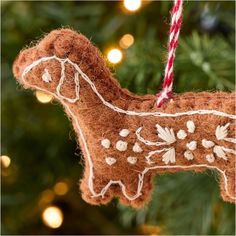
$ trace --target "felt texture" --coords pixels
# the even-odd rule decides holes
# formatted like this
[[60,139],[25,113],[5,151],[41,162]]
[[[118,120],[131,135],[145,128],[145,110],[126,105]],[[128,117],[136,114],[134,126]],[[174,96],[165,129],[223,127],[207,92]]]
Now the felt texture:
[[[235,145],[233,139],[235,135],[235,117],[229,115],[190,113],[189,112],[202,110],[222,112],[226,114],[235,114],[235,93],[217,92],[190,92],[182,94],[174,95],[172,99],[165,103],[158,109],[155,104],[157,98],[153,95],[136,96],[126,89],[122,89],[117,81],[112,76],[99,50],[83,35],[68,29],[58,29],[48,34],[33,47],[22,50],[13,65],[13,72],[18,81],[26,88],[42,90],[53,94],[62,104],[68,116],[71,120],[83,153],[85,166],[84,175],[80,185],[83,199],[92,204],[106,204],[114,197],[118,197],[122,203],[136,207],[141,207],[150,200],[153,187],[152,181],[153,175],[187,170],[203,171],[207,168],[218,171],[220,178],[221,195],[224,201],[235,202]],[[54,59],[41,62],[30,70],[23,76],[25,68],[40,59],[53,56],[63,59],[67,59],[79,66],[82,72],[86,74],[104,100],[112,106],[105,105],[80,73],[79,78],[79,99],[73,103],[63,98],[72,99],[76,97],[76,86],[75,79],[76,68],[69,63],[65,63],[65,78],[60,90],[61,97],[58,96],[57,87],[62,74],[61,63]],[[219,140],[216,136],[216,130],[218,126],[222,127],[227,125],[224,133],[225,138]],[[161,112],[166,114],[187,113],[173,117],[167,116],[151,115],[155,112]],[[214,147],[206,148],[201,144],[203,139],[214,142]],[[45,82],[42,78],[46,68],[51,76],[51,82]],[[193,121],[195,128],[194,133],[188,132],[187,121]],[[177,138],[178,130],[184,130],[187,135],[184,139]],[[195,140],[197,144],[195,150],[189,150],[187,144]],[[194,158],[190,161],[184,157],[185,151],[190,151]],[[174,136],[175,141],[167,143],[163,137],[162,132],[170,138]],[[215,146],[223,147],[225,151],[217,154],[213,151]],[[123,151],[117,149],[117,141],[122,141],[128,146],[122,145]],[[130,131],[125,138],[120,135],[122,128]],[[150,115],[134,115],[125,111],[133,111],[137,113],[150,113]],[[214,155],[214,162],[209,162],[205,156]],[[139,135],[149,143],[145,143],[138,138],[137,131],[141,127]],[[109,139],[109,145],[102,146],[103,139]],[[134,157],[134,163],[127,162],[127,157]],[[138,152],[132,149],[135,144],[139,146]],[[123,112],[115,111],[114,107],[120,108]],[[150,143],[163,143],[159,145],[149,145]],[[162,129],[157,129],[157,123]],[[153,151],[158,151],[150,156]],[[166,154],[166,159],[162,157]]]

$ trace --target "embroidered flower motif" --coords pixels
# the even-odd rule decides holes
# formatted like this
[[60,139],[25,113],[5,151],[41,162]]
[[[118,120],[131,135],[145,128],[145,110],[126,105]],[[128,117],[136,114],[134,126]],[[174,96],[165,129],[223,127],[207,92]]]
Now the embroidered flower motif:
[[[224,160],[228,160],[226,153],[229,153],[236,154],[236,151],[232,149],[227,148],[223,146],[217,145],[212,141],[204,139],[202,141],[202,146],[206,148],[213,148],[213,152],[214,154],[208,155],[206,157],[207,161],[211,163],[212,161],[213,163],[215,159],[214,155],[215,154],[218,158],[220,158]],[[228,138],[228,128],[230,124],[231,123],[228,123],[222,126],[218,125],[215,131],[215,135],[217,139],[218,140],[222,140],[233,143],[236,143],[235,139],[233,138]]]
[[[153,146],[157,146],[168,145],[175,143],[177,141],[175,135],[175,134],[172,128],[162,127],[158,124],[156,124],[156,125],[158,136],[161,139],[166,142],[155,142],[147,140],[144,139],[140,134],[142,127],[138,128],[136,132],[137,137],[139,140],[147,145]],[[150,151],[146,157],[148,164],[152,164],[154,162],[149,159],[154,155],[162,152],[166,152],[162,155],[162,161],[166,164],[171,163],[175,163],[176,161],[175,154],[175,150],[174,146],[169,148],[165,148],[158,150]],[[194,157],[193,153],[189,150],[195,150],[197,146],[197,142],[196,141],[192,141],[186,145],[188,149],[184,154],[185,158],[188,160],[192,160]],[[176,135],[178,139],[184,139],[187,137],[187,133],[183,130],[179,130]],[[188,129],[189,132],[194,132],[195,128],[195,125],[193,121],[188,121],[186,125]]]
[[[176,135],[172,128],[163,127],[156,123],[157,133],[158,137],[165,142],[158,141],[154,142],[155,141],[150,141],[143,138],[140,133],[143,127],[141,127],[136,130],[136,135],[139,140],[146,145],[155,146],[160,147],[158,146],[170,145],[177,142],[176,136],[177,138],[182,140],[186,138],[188,135],[186,131],[182,129],[176,131]],[[204,148],[208,149],[212,148],[212,154],[206,155],[206,160],[210,163],[215,162],[215,156],[224,160],[227,160],[228,158],[226,154],[231,153],[236,155],[236,151],[225,147],[224,146],[216,145],[213,141],[205,139],[201,139],[201,143]],[[147,156],[145,156],[148,164],[152,164],[156,162],[151,160],[152,156],[164,152],[162,156],[162,161],[166,164],[171,163],[175,163],[176,161],[175,153],[176,151],[174,147],[165,148],[167,147],[161,149],[157,149],[149,152]],[[229,122],[225,125],[216,127],[215,134],[217,140],[223,140],[229,142],[236,143],[236,140],[233,138],[227,138],[228,132]],[[197,141],[193,140],[186,144],[186,149],[184,152],[184,158],[190,161],[194,159],[194,151],[197,149],[198,145]],[[190,119],[186,124],[187,129],[188,133],[194,133],[196,128],[194,122]]]

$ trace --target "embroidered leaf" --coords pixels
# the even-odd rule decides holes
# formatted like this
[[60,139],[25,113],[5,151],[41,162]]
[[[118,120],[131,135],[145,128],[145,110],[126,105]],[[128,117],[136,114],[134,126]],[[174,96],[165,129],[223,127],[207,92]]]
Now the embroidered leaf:
[[165,141],[166,141],[167,144],[171,144],[175,142],[176,140],[175,135],[173,129],[170,129],[166,127],[164,130],[159,124],[156,124],[157,129],[159,138],[160,138]]
[[216,145],[215,147],[214,145],[213,151],[217,156],[218,157],[223,159],[226,160],[228,159],[224,150],[223,147]]
[[228,130],[227,129],[230,124],[231,123],[228,123],[224,126],[217,126],[215,133],[215,135],[218,140],[222,140],[226,138],[228,134]]
[[162,161],[166,164],[168,164],[170,161],[170,163],[174,163],[176,162],[175,157],[175,150],[174,148],[170,148],[162,157]]

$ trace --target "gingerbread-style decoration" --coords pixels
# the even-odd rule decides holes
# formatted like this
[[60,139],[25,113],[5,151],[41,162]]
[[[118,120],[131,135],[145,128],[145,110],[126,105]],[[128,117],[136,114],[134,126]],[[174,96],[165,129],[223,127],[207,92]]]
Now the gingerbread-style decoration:
[[137,96],[122,88],[113,78],[97,48],[93,46],[87,38],[69,29],[53,30],[35,46],[24,50],[20,53],[13,66],[14,75],[21,84],[26,88],[43,91],[53,95],[55,99],[61,103],[72,122],[84,156],[85,164],[84,176],[80,185],[83,198],[91,204],[104,204],[108,202],[114,197],[119,197],[122,203],[137,207],[141,207],[150,200],[152,189],[152,178],[156,173],[173,172],[187,170],[202,171],[209,169],[217,171],[220,176],[221,195],[224,201],[235,202],[235,118],[235,93],[216,92],[212,93],[204,92],[196,93],[190,92],[178,95],[174,95],[172,99],[164,103],[159,109],[156,105],[156,97],[153,95]]

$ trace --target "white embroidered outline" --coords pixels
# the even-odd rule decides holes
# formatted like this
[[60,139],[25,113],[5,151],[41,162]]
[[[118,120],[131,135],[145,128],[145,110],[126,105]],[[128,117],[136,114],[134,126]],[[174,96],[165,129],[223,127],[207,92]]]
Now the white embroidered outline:
[[177,117],[187,115],[191,115],[200,114],[198,115],[210,114],[218,116],[227,117],[231,119],[236,119],[236,115],[229,114],[215,110],[199,110],[183,112],[176,113],[172,114],[160,112],[146,112],[126,111],[107,102],[97,90],[93,82],[89,79],[87,75],[83,73],[79,66],[68,59],[61,59],[54,55],[50,57],[43,57],[40,59],[35,61],[26,67],[23,72],[21,77],[24,83],[30,87],[49,93],[56,97],[62,104],[75,122],[77,128],[86,152],[89,166],[89,171],[88,186],[93,198],[94,197],[103,197],[112,184],[118,184],[121,188],[123,194],[127,199],[131,201],[137,198],[142,195],[141,191],[143,186],[143,180],[145,175],[149,170],[158,169],[164,169],[177,168],[184,169],[203,168],[214,169],[218,171],[222,174],[224,181],[224,186],[226,194],[232,199],[236,199],[236,197],[230,195],[228,188],[228,180],[224,169],[224,171],[217,167],[212,165],[202,164],[195,164],[187,166],[177,165],[170,165],[146,167],[138,176],[139,180],[136,194],[129,196],[126,191],[126,187],[121,180],[110,180],[108,184],[102,189],[100,193],[97,193],[94,191],[93,182],[94,175],[93,170],[93,164],[91,156],[88,148],[87,143],[82,130],[78,122],[77,118],[70,109],[69,106],[63,101],[65,100],[71,103],[74,103],[79,100],[79,82],[78,77],[75,76],[76,90],[76,98],[72,99],[65,97],[60,94],[60,88],[64,81],[65,76],[64,72],[61,73],[61,77],[58,85],[56,89],[57,94],[53,93],[34,85],[31,85],[25,81],[24,77],[29,71],[42,62],[54,59],[60,62],[62,69],[66,70],[65,69],[65,63],[67,62],[71,65],[75,67],[76,70],[81,76],[89,85],[105,106],[106,106],[117,112],[129,115],[146,116],[173,117]]
[[[67,58],[65,59],[58,58],[57,56],[52,56],[50,57],[44,57],[40,59],[35,61],[24,69],[22,76],[23,77],[34,67],[43,62],[53,59],[59,61],[62,66],[62,70],[64,69],[64,65],[67,61],[70,65],[74,66],[77,71],[81,76],[90,86],[95,93],[100,99],[103,103],[106,106],[117,112],[122,113],[129,115],[145,116],[149,116],[170,117],[175,117],[187,115],[193,115],[198,114],[202,115],[205,114],[209,114],[226,117],[233,119],[236,119],[236,115],[229,114],[224,112],[222,112],[215,110],[199,110],[184,112],[172,113],[174,114],[159,112],[138,112],[134,111],[124,110],[107,102],[97,90],[94,83],[90,80],[88,76],[84,73],[82,71],[77,64],[74,63]],[[66,100],[71,103],[75,103],[78,99],[79,98],[73,99],[67,98],[63,96],[59,93],[58,96],[59,97]],[[64,77],[65,77],[64,73],[62,73],[61,78],[57,87],[57,91],[60,90],[60,87],[64,81]],[[39,89],[43,91],[47,92],[49,91],[40,88]],[[51,94],[55,95],[54,93]]]

